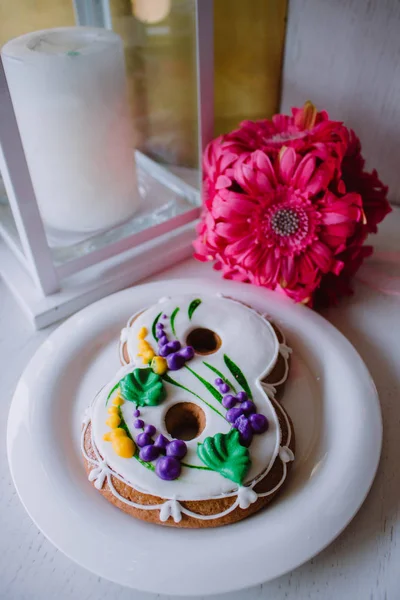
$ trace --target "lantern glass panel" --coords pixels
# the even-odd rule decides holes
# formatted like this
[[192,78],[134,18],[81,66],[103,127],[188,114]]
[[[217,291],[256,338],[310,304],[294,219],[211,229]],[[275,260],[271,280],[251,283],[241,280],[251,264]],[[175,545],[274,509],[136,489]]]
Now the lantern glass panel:
[[[31,10],[26,0],[16,0],[0,10],[0,38],[1,44],[16,36],[43,28],[75,25],[94,26],[112,29],[123,39],[130,114],[133,128],[132,145],[132,170],[136,166],[139,193],[141,200],[140,207],[130,219],[116,226],[92,234],[62,235],[46,228],[47,238],[56,266],[60,266],[103,249],[102,258],[108,258],[105,249],[127,240],[127,247],[144,242],[194,219],[200,202],[199,189],[200,176],[198,149],[196,29],[196,2],[188,0],[147,0],[131,2],[131,0],[75,0],[69,4],[62,0],[41,0],[41,10]],[[10,208],[0,185],[0,228],[7,229],[18,245],[18,236]],[[95,262],[94,258],[86,264]]]

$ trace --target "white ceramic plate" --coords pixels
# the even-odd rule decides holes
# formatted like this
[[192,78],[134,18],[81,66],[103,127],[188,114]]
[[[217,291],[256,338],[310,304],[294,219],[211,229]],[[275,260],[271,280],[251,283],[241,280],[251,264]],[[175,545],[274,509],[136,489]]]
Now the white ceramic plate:
[[[351,520],[362,503],[372,483],[379,461],[382,433],[380,408],[375,387],[364,364],[350,343],[331,325],[315,313],[270,292],[242,284],[227,282],[216,283],[195,279],[153,283],[129,289],[102,300],[83,310],[62,324],[37,351],[20,380],[10,410],[8,426],[8,456],[13,479],[24,506],[41,531],[64,553],[79,564],[103,577],[143,591],[190,596],[231,591],[270,580],[300,565],[327,546]],[[283,327],[294,350],[291,375],[285,391],[284,404],[293,420],[296,434],[296,459],[286,489],[269,508],[242,522],[217,529],[191,530],[167,528],[138,521],[109,504],[88,482],[79,447],[82,414],[95,394],[119,367],[117,342],[121,328],[132,313],[168,294],[218,292],[241,300],[270,315]]]

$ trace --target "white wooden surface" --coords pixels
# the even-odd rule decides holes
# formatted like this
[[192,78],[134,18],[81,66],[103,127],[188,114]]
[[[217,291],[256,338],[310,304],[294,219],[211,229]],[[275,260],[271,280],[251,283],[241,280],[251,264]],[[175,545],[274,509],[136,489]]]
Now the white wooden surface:
[[391,201],[400,203],[400,171],[398,167],[400,142],[400,0],[289,0],[289,9],[282,88],[282,112],[288,112],[291,106],[301,106],[308,98],[320,109],[328,110],[332,118],[342,120],[356,131],[360,138],[369,167],[377,169],[383,181],[390,186]]
[[[340,537],[318,556],[293,572],[263,586],[215,598],[230,600],[400,600],[400,449],[400,299],[384,296],[358,283],[355,296],[328,312],[328,317],[353,343],[367,364],[377,385],[382,405],[384,424],[384,442],[382,459],[376,480],[366,501],[357,516]],[[7,291],[4,282],[0,282],[0,393],[3,408],[0,429],[1,448],[0,453],[0,599],[5,600],[154,600],[157,596],[129,590],[104,580],[82,569],[60,553],[40,533],[25,512],[11,482],[5,451],[6,417],[13,390],[22,371],[35,350],[46,338],[52,328],[34,333]],[[386,221],[376,243],[382,248],[399,248],[400,212],[400,208]],[[158,276],[162,278],[173,276],[183,277],[199,274],[220,277],[207,266],[189,260]],[[238,548],[238,565],[232,568],[245,568],[246,560],[251,560],[248,550]]]

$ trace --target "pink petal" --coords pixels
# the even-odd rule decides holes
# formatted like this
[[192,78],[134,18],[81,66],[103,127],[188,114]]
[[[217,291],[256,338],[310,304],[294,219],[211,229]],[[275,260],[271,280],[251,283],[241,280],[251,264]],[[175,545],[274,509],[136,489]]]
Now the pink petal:
[[349,217],[347,215],[335,213],[336,212],[330,212],[326,211],[325,213],[322,213],[322,217],[321,222],[326,225],[332,225],[336,224],[345,223],[349,221]]
[[314,261],[316,265],[320,268],[322,272],[326,273],[331,269],[332,261],[332,253],[330,249],[324,244],[319,241],[315,241],[309,248],[309,254]]
[[234,210],[232,206],[228,202],[221,201],[217,202],[215,201],[212,209],[214,217],[217,219],[221,218],[233,222],[240,222],[243,220],[243,216],[238,212]]
[[295,259],[291,256],[282,257],[281,264],[281,269],[282,277],[287,287],[291,287],[296,284],[297,279],[297,275]]
[[237,154],[232,152],[227,152],[221,157],[219,165],[220,169],[222,172],[226,170],[237,158]]
[[313,195],[317,195],[320,191],[325,191],[332,179],[333,173],[332,165],[325,162],[320,165],[314,173],[305,188],[306,191]]
[[263,281],[269,285],[277,283],[277,277],[279,272],[280,264],[279,260],[275,258],[274,252],[270,250],[266,250],[264,257],[260,258],[259,276],[261,281]]
[[215,187],[218,191],[220,189],[229,187],[232,183],[232,181],[225,175],[220,175],[217,179],[216,184],[215,182]]
[[252,177],[252,169],[249,173],[249,167],[243,163],[246,157],[242,156],[235,162],[233,170],[234,172],[234,178],[239,185],[246,191],[249,191],[248,181],[246,177],[246,170],[251,181]]
[[329,236],[334,236],[342,239],[340,240],[345,240],[353,234],[355,228],[355,224],[351,221],[347,221],[347,223],[340,223],[333,225],[326,226],[324,234],[325,232]]
[[256,171],[254,174],[254,178],[256,186],[255,186],[257,193],[267,194],[273,191],[273,187],[270,180],[264,172],[260,171]]
[[296,153],[293,148],[283,147],[279,154],[279,172],[280,180],[284,183],[290,184],[296,164]]
[[262,171],[269,180],[274,188],[277,183],[274,169],[268,156],[260,150],[256,150],[253,154],[253,161],[255,162],[255,166]]
[[252,235],[248,235],[233,243],[228,244],[225,250],[226,255],[230,257],[248,250],[249,245],[253,243],[253,239]]
[[315,158],[312,154],[308,154],[301,160],[295,172],[294,177],[294,182],[295,186],[301,190],[305,190],[308,183],[315,169],[316,162]]
[[310,286],[315,286],[317,280],[318,274],[318,270],[315,265],[311,259],[308,255],[305,254],[298,257],[297,262],[297,267],[300,274],[299,278],[303,284]]
[[243,221],[238,223],[233,223],[221,222],[216,224],[215,229],[216,233],[221,236],[227,238],[237,238],[241,237],[245,233],[247,228]]

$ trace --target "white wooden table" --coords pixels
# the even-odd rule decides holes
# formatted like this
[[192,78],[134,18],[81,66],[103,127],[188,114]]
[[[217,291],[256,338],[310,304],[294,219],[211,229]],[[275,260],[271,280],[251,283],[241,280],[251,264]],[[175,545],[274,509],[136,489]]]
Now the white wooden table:
[[[383,453],[377,477],[370,493],[359,513],[338,539],[319,555],[298,569],[262,586],[216,598],[231,600],[253,600],[257,599],[280,600],[400,600],[400,298],[385,296],[358,282],[355,295],[324,315],[341,330],[355,346],[368,366],[377,386],[383,411],[384,435]],[[54,548],[37,529],[23,509],[10,478],[5,449],[7,412],[18,378],[35,350],[46,338],[54,327],[35,333],[0,280],[0,395],[3,408],[0,423],[0,600],[115,600],[154,600],[157,596],[129,590],[95,576],[75,564]],[[400,213],[399,208],[383,226],[374,244],[381,249],[399,249]],[[216,278],[220,276],[209,267],[189,260],[161,274],[157,278],[192,276],[198,274]]]

